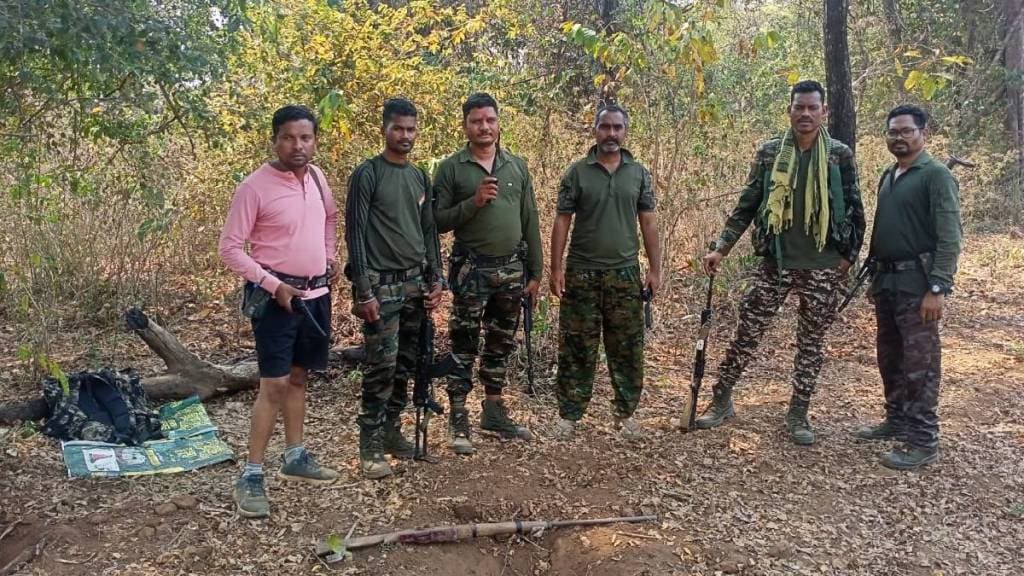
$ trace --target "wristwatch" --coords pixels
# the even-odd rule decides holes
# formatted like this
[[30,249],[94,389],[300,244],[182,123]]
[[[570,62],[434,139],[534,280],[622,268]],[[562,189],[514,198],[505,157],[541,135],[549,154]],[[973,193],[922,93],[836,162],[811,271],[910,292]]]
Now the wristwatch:
[[929,289],[929,293],[936,295],[944,295],[948,294],[951,290],[944,286],[936,283],[932,283]]

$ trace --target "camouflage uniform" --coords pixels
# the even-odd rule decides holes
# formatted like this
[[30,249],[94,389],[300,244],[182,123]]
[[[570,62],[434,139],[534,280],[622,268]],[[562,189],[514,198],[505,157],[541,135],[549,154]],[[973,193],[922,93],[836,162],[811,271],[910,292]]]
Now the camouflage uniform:
[[570,269],[566,271],[565,290],[560,309],[560,339],[557,387],[560,415],[562,419],[577,421],[582,418],[591,398],[599,344],[603,331],[608,368],[614,393],[613,403],[616,416],[623,418],[631,416],[638,406],[643,384],[644,328],[642,312],[640,269],[636,266],[611,270],[590,270]]
[[426,313],[423,302],[427,288],[421,274],[405,280],[381,285],[376,282],[377,274],[371,271],[369,275],[374,286],[374,293],[380,305],[378,323],[363,323],[364,346],[367,352],[367,358],[363,381],[362,405],[358,418],[359,427],[369,430],[379,428],[386,420],[396,420],[408,403],[408,382],[415,375],[419,338],[419,330]]
[[621,164],[610,174],[598,161],[598,148],[594,145],[585,157],[572,164],[563,176],[558,195],[557,211],[561,215],[571,215],[573,219],[572,235],[566,260],[565,285],[559,312],[560,338],[557,385],[560,418],[574,422],[583,417],[592,395],[595,366],[602,335],[614,397],[613,404],[616,418],[629,419],[638,406],[643,386],[644,338],[643,304],[641,299],[642,277],[638,263],[640,243],[636,228],[641,214],[655,212],[656,200],[650,172],[625,148],[620,149]]
[[[472,390],[472,369],[479,350],[480,356],[479,378],[487,395],[501,394],[506,374],[506,359],[515,346],[515,332],[518,326],[523,289],[523,262],[519,260],[502,265],[473,264],[467,255],[456,250],[452,258],[451,289],[454,297],[449,324],[449,334],[453,352],[463,366],[448,379],[447,392],[456,397],[464,397]],[[483,351],[480,350],[480,332],[481,322],[485,331]]]
[[[777,239],[768,229],[764,214],[771,171],[782,142],[782,138],[773,138],[759,145],[748,179],[717,243],[719,252],[728,253],[752,222],[754,226],[751,236],[755,254],[765,259],[755,274],[755,283],[742,301],[736,335],[720,367],[719,381],[715,386],[716,397],[732,390],[754,352],[763,333],[790,291],[795,291],[799,299],[799,318],[797,330],[797,352],[794,364],[793,383],[795,396],[805,403],[814,392],[816,380],[822,364],[825,332],[835,318],[835,309],[842,278],[836,267],[840,258],[854,263],[862,245],[865,223],[853,153],[846,145],[831,138],[828,147],[828,198],[831,218],[825,248],[820,252],[811,244],[800,253],[777,253],[790,238]],[[803,185],[799,179],[806,178],[809,170],[803,165],[793,190],[803,190]],[[794,214],[794,223],[789,229],[796,231],[802,228],[802,218]]]
[[876,259],[877,271],[872,283],[877,329],[877,359],[885,396],[886,421],[914,447],[930,451],[938,448],[939,428],[937,409],[941,374],[941,347],[938,322],[923,323],[920,316],[921,299],[932,289],[945,293],[951,290],[961,247],[962,235],[957,182],[948,168],[923,151],[907,171],[895,179],[894,167],[890,167],[881,177],[870,252]]
[[783,269],[780,276],[778,268],[766,262],[757,269],[753,286],[742,300],[735,338],[720,367],[719,380],[715,387],[716,392],[734,387],[756,350],[761,337],[789,293],[794,291],[799,299],[797,335],[797,351],[794,363],[793,388],[799,398],[809,400],[815,389],[818,374],[822,366],[825,333],[834,320],[841,275],[836,269],[808,270]]

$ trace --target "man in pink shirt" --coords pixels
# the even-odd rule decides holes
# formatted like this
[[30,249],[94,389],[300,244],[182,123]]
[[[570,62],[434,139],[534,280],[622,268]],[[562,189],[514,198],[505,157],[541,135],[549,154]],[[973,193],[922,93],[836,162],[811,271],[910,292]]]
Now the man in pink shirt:
[[[269,504],[264,487],[263,463],[266,449],[279,413],[283,413],[286,447],[278,477],[283,479],[326,484],[339,478],[335,471],[319,466],[303,445],[303,425],[308,371],[327,369],[331,308],[329,285],[338,277],[334,263],[337,209],[322,171],[309,163],[316,150],[318,121],[308,108],[288,105],[275,112],[272,123],[272,143],[277,159],[261,166],[237,187],[220,240],[219,254],[228,267],[246,280],[244,311],[252,319],[260,376],[259,392],[252,411],[248,461],[233,491],[240,516],[256,518],[269,516]],[[247,241],[251,252],[244,250]]]

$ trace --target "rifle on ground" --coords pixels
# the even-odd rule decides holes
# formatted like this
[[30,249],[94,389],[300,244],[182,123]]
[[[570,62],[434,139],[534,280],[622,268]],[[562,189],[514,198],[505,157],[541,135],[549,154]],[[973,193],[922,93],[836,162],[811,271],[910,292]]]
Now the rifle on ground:
[[651,330],[653,325],[653,316],[652,307],[653,293],[649,287],[646,287],[641,290],[641,299],[643,303],[644,324],[646,330]]
[[431,311],[427,309],[419,331],[419,345],[413,394],[413,404],[415,408],[415,459],[434,463],[435,459],[428,454],[427,434],[429,421],[432,414],[443,415],[444,409],[433,396],[433,380],[450,374],[462,366],[459,360],[450,352],[443,358],[439,360],[434,356],[434,336],[435,330]]
[[691,382],[689,399],[684,410],[684,416],[683,431],[689,431],[695,428],[696,411],[699,392],[704,374],[706,362],[706,350],[712,324],[713,314],[712,304],[714,281],[715,275],[711,273],[708,277],[705,306],[700,315],[700,325],[695,350],[695,357]]
[[837,314],[841,313],[850,303],[854,299],[861,288],[874,274],[875,270],[875,257],[869,256],[864,262],[856,275],[854,285],[847,293],[844,299],[839,306],[837,310]]
[[404,544],[429,544],[460,541],[478,537],[484,537],[511,534],[526,535],[541,532],[545,530],[563,527],[590,526],[621,523],[632,523],[653,522],[658,520],[658,515],[629,517],[554,521],[514,521],[494,523],[451,525],[406,530],[382,534],[343,539],[335,534],[317,543],[315,555],[328,564],[343,560],[350,551],[380,545],[399,543]]
[[528,395],[533,396],[535,395],[532,360],[532,341],[533,319],[533,298],[531,294],[524,292],[522,299],[523,322],[524,334],[524,342],[526,350],[527,368],[527,386],[526,391]]

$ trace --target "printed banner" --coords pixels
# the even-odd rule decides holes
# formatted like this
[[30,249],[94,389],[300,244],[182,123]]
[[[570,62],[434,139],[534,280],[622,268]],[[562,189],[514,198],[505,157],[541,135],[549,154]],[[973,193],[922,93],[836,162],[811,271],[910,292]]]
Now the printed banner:
[[197,396],[186,399],[161,406],[160,413],[162,428],[166,439],[149,441],[140,446],[132,446],[84,441],[71,441],[61,443],[66,466],[70,477],[97,477],[126,476],[180,472],[190,470],[234,459],[232,449],[217,437],[216,429]]

